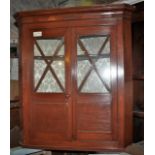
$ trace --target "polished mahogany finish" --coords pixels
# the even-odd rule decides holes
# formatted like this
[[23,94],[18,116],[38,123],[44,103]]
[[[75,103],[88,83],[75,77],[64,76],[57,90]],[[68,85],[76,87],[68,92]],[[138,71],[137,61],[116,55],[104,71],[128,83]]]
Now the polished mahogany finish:
[[[108,150],[112,151],[121,150],[127,145],[132,142],[132,65],[131,42],[131,13],[133,9],[130,5],[108,5],[87,7],[67,8],[34,11],[17,13],[15,17],[19,28],[20,36],[20,90],[21,90],[23,139],[22,142],[23,146],[59,150],[99,151]],[[52,78],[50,85],[45,84]],[[39,70],[41,70],[41,75],[37,75]]]

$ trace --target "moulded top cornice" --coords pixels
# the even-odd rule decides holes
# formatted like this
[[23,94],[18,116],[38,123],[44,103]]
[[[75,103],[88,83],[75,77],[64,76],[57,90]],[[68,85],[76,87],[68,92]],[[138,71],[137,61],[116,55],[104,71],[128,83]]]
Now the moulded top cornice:
[[62,8],[46,9],[30,11],[25,11],[19,12],[14,15],[15,18],[17,19],[21,17],[36,16],[40,16],[52,14],[52,15],[57,14],[62,14],[63,16],[63,14],[80,13],[84,13],[91,12],[91,13],[95,12],[99,12],[114,11],[119,11],[126,10],[131,11],[133,10],[133,6],[132,6],[128,4],[109,4],[107,5],[102,5],[88,6],[76,7]]

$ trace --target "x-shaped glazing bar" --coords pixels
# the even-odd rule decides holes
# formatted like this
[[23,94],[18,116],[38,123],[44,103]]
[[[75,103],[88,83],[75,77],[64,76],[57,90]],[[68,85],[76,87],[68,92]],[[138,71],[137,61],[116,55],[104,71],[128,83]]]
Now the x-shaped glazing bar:
[[[102,83],[109,92],[110,92],[110,88],[109,87],[106,83],[102,78],[96,67],[95,63],[99,58],[94,62],[93,61],[89,55],[88,51],[87,50],[80,39],[78,41],[79,45],[81,48],[85,53],[84,53],[87,57],[91,65],[92,65],[88,71],[81,84],[80,85],[79,90],[81,90],[83,86],[83,85],[87,79],[93,69],[94,69],[100,79]],[[98,53],[98,56],[101,54],[102,50],[105,46],[108,40],[108,36],[107,38],[100,49]]]
[[[92,65],[87,72],[81,83],[79,87],[79,91],[82,91],[80,90],[84,87],[83,86],[90,74],[93,69]],[[97,53],[97,57],[99,57],[95,60],[94,64],[95,63],[98,61],[100,54],[101,56],[102,51],[105,47],[106,43],[107,44],[109,37],[109,35],[103,43],[101,47]]]
[[[35,91],[37,91],[40,85],[46,74],[48,70],[49,69],[53,75],[62,91],[64,92],[64,89],[56,74],[51,65],[54,60],[55,59],[53,59],[49,61],[46,59],[46,57],[43,52],[36,40],[35,39],[35,43],[40,53],[47,65],[46,68],[43,73],[35,89]],[[63,40],[62,40],[57,47],[53,55],[54,56],[56,56],[61,48],[64,42]]]

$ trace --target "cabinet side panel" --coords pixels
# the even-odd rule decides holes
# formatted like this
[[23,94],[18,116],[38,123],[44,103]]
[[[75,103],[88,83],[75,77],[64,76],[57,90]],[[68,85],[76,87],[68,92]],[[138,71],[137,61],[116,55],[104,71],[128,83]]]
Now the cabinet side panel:
[[131,24],[130,20],[126,19],[122,19],[118,21],[118,46],[117,44],[118,52],[118,90],[119,88],[118,95],[118,100],[119,118],[119,129],[120,127],[119,134],[119,142],[122,147],[123,147],[131,143],[132,141],[132,103],[133,105],[132,98],[132,62],[131,43]]
[[133,112],[133,88],[132,71],[132,61],[131,38],[131,21],[129,20],[125,20],[124,23],[124,30],[125,48],[124,58],[125,62],[125,111],[125,143],[126,145],[130,144],[132,141],[132,130]]
[[29,78],[30,74],[28,65],[25,64],[28,62],[29,62],[29,43],[27,42],[27,38],[30,38],[29,33],[26,25],[21,25],[20,28],[20,52],[19,67],[19,71],[20,79],[19,77],[20,85],[20,92],[21,110],[21,117],[22,123],[21,121],[22,133],[22,137],[23,143],[28,142],[29,136],[28,137],[29,129],[29,117],[30,117],[28,109],[29,105],[29,97],[28,97],[30,92],[28,91],[27,87],[29,83]]
[[117,75],[118,85],[118,91],[117,95],[118,99],[118,119],[119,129],[118,133],[119,141],[119,145],[122,146],[124,145],[124,124],[125,120],[124,116],[125,110],[124,112],[125,107],[124,92],[124,48],[123,31],[123,21],[121,20],[120,19],[117,23],[117,42],[118,40],[117,49],[117,73],[118,77]]

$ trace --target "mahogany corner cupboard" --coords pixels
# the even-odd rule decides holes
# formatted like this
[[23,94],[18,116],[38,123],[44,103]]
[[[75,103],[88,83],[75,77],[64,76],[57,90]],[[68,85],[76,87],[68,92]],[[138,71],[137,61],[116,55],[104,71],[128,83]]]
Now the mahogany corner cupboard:
[[132,142],[132,66],[131,43],[131,22],[132,6],[122,4],[118,5],[108,5],[53,9],[21,12],[15,15],[19,29],[20,57],[20,86],[22,109],[22,145],[28,147],[42,148],[46,149],[57,150],[98,151],[109,150],[113,151],[120,150]]

